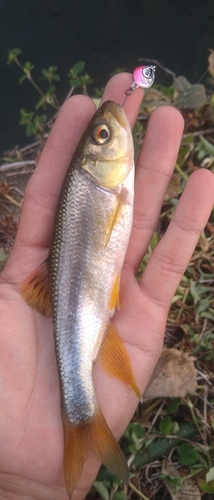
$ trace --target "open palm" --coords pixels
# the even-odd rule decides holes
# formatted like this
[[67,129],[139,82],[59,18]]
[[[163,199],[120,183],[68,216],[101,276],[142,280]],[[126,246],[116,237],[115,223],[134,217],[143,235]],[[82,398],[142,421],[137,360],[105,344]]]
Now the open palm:
[[[51,320],[43,317],[31,309],[20,296],[18,286],[47,256],[50,243],[56,208],[63,179],[71,158],[82,134],[95,110],[93,102],[87,96],[74,96],[65,103],[61,110],[40,158],[37,168],[26,189],[22,215],[14,247],[0,279],[0,498],[5,500],[14,498],[67,500],[63,474],[63,437],[60,408],[60,399]],[[174,108],[161,107],[152,114],[138,162],[136,177],[135,206],[133,228],[121,279],[121,310],[115,313],[114,323],[129,352],[138,384],[143,393],[160,354],[168,311],[174,293],[212,208],[214,197],[214,175],[206,170],[197,171],[190,178],[166,234],[155,248],[139,285],[135,277],[140,262],[156,228],[165,192],[175,164],[183,127],[182,117]],[[131,390],[118,381],[109,378],[95,362],[94,371],[94,381],[97,397],[106,419],[117,439],[122,435],[136,408],[137,400]],[[105,90],[103,100],[111,99],[119,102],[123,101],[125,89],[130,86],[131,78],[130,74],[120,74],[111,79]],[[74,493],[73,499],[84,498],[94,479],[100,464],[92,458],[85,463],[81,479]],[[142,90],[137,90],[128,100],[125,108],[131,124],[134,125],[142,95]]]

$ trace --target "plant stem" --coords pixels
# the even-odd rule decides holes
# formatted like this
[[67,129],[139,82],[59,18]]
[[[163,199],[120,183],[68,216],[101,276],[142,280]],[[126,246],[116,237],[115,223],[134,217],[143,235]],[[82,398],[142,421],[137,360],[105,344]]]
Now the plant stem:
[[188,181],[188,177],[183,171],[178,164],[177,162],[175,167],[178,172],[183,178],[186,182]]
[[57,105],[53,103],[50,103],[49,101],[43,92],[33,79],[30,72],[26,73],[26,72],[24,68],[18,59],[17,57],[15,60],[15,62],[21,70],[26,76],[27,78],[31,83],[37,91],[43,98],[47,104],[49,104],[53,107],[58,110],[59,109]]
[[16,206],[21,209],[22,205],[22,204],[19,203],[15,200],[9,195],[5,193],[2,193],[5,198]]
[[[204,438],[203,433],[202,433],[197,421],[196,415],[195,414],[193,405],[188,396],[186,400],[187,402],[187,404],[190,410],[191,415],[194,423],[200,435],[205,447],[207,447],[207,444],[205,439]],[[207,449],[206,454],[208,460],[209,466],[210,467],[212,467],[212,463],[210,457],[209,451]]]
[[129,487],[136,493],[144,500],[148,500],[150,499],[146,496],[135,487],[131,481],[129,483]]
[[154,408],[160,404],[161,400],[160,398],[157,400],[153,401],[153,403],[148,406],[148,407],[144,409],[144,414],[150,413]]

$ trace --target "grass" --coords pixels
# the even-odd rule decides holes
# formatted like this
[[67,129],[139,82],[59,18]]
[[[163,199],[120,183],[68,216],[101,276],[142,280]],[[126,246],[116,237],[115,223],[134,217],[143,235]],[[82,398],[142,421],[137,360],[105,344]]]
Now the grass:
[[[178,499],[178,493],[193,488],[195,497],[210,500],[214,494],[214,332],[214,212],[209,221],[201,236],[195,251],[178,288],[172,303],[168,318],[165,337],[165,348],[176,348],[193,356],[197,375],[197,389],[193,395],[178,398],[156,398],[139,405],[136,413],[122,439],[121,446],[127,458],[131,474],[128,489],[103,466],[87,498],[91,500],[100,500],[150,499],[161,500]],[[185,129],[174,173],[167,192],[160,217],[159,227],[141,264],[139,271],[139,277],[143,271],[152,250],[162,236],[171,219],[173,212],[189,176],[194,170],[204,166],[214,171],[214,94],[211,92],[209,97],[200,109],[181,108],[185,121]],[[0,188],[0,202],[1,210],[5,209],[5,214],[0,217],[0,268],[4,264],[14,239],[17,227],[17,219],[21,211],[21,191],[11,183],[7,173],[15,172],[15,178],[19,183],[19,176],[27,172],[29,166],[33,169],[37,154],[43,143],[43,139],[38,137],[31,145],[22,150],[18,148],[6,155]],[[135,151],[139,151],[145,134],[148,118],[153,108],[164,102],[174,105],[172,89],[154,89],[148,93],[139,113],[134,132]]]

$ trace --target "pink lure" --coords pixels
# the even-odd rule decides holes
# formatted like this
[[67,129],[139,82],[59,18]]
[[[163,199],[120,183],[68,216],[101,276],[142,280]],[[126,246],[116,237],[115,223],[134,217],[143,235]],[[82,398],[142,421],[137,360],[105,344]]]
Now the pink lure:
[[135,69],[133,75],[134,79],[134,83],[136,84],[135,88],[137,87],[148,88],[152,86],[154,82],[155,76],[155,66],[140,66]]

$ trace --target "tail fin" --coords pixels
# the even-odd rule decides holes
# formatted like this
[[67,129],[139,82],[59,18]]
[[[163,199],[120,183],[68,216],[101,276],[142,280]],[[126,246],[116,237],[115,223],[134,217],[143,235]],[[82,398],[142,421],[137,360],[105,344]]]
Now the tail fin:
[[71,499],[74,488],[80,478],[84,462],[89,456],[93,456],[105,465],[112,473],[116,475],[124,481],[127,486],[129,477],[129,475],[127,463],[122,451],[112,434],[99,408],[98,408],[93,416],[83,423],[75,424],[70,423],[67,419],[63,419],[65,441],[64,458],[64,465],[65,481],[69,499]]

